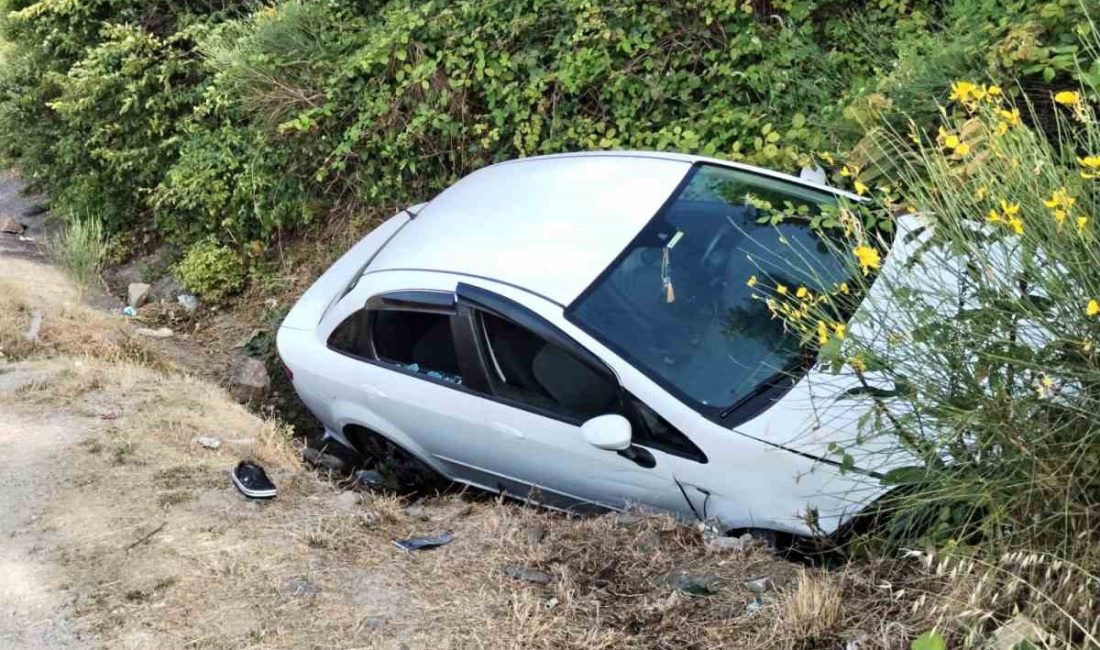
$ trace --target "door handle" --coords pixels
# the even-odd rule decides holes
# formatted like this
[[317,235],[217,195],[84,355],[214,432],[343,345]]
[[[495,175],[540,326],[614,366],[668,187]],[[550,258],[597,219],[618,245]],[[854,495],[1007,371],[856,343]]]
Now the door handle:
[[387,397],[386,393],[377,387],[370,384],[361,384],[359,388],[370,397],[381,399],[383,399]]
[[497,422],[493,422],[491,425],[492,430],[509,436],[518,439],[523,439],[526,437],[522,432],[515,428],[505,424]]

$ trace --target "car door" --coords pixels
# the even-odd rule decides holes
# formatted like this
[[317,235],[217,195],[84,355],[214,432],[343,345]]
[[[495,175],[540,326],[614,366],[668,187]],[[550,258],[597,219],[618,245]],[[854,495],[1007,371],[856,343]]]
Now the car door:
[[[330,349],[341,354],[331,374],[339,380],[338,398],[354,400],[370,414],[362,425],[373,428],[442,469],[448,476],[490,489],[525,494],[530,488],[504,472],[497,474],[487,468],[508,468],[507,448],[500,444],[500,433],[484,427],[483,398],[477,390],[479,379],[464,372],[457,359],[454,336],[455,293],[439,289],[396,289],[377,286],[363,307],[340,315],[340,321],[327,340]],[[353,302],[363,299],[352,295]]]
[[[459,347],[472,371],[486,376],[483,408],[486,427],[500,434],[511,451],[511,469],[522,481],[537,486],[537,493],[527,496],[550,505],[585,510],[589,504],[620,509],[634,503],[675,511],[685,511],[685,502],[667,465],[660,460],[667,450],[654,451],[637,443],[621,453],[598,448],[586,442],[580,426],[591,417],[618,413],[631,419],[636,441],[647,439],[638,428],[644,424],[631,409],[631,396],[622,390],[614,374],[603,363],[540,316],[516,302],[480,287],[459,283],[457,323],[465,340]],[[685,437],[687,454],[705,458]]]

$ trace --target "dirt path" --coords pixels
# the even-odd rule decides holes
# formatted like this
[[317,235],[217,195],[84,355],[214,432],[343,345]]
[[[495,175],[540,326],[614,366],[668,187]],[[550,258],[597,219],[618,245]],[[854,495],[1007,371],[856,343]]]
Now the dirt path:
[[[73,447],[81,437],[82,423],[76,419],[61,417],[32,419],[7,412],[0,422],[0,446],[5,452],[0,459],[0,648],[25,648],[29,650],[90,647],[81,638],[78,627],[71,619],[71,610],[59,587],[64,582],[64,571],[56,558],[57,544],[53,534],[39,525],[44,518],[46,505],[65,487],[73,457]],[[9,392],[15,387],[10,373],[0,376],[0,391]]]

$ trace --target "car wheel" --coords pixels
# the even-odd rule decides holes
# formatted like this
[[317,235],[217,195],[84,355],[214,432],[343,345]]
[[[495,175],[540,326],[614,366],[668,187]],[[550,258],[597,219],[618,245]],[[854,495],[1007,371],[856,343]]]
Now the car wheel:
[[448,487],[449,481],[413,454],[388,438],[364,427],[350,426],[345,429],[345,434],[348,440],[365,459],[365,466],[382,474],[382,479],[379,483],[381,487],[403,495],[414,494],[433,494],[441,492]]

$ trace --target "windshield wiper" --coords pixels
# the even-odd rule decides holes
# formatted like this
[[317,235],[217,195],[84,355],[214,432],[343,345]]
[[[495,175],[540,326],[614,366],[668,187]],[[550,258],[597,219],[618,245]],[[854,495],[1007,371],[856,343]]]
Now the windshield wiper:
[[789,378],[793,380],[792,372],[806,365],[807,360],[801,355],[782,368],[769,375],[750,391],[738,399],[719,414],[719,419],[724,419],[746,404],[770,390],[784,378]]

